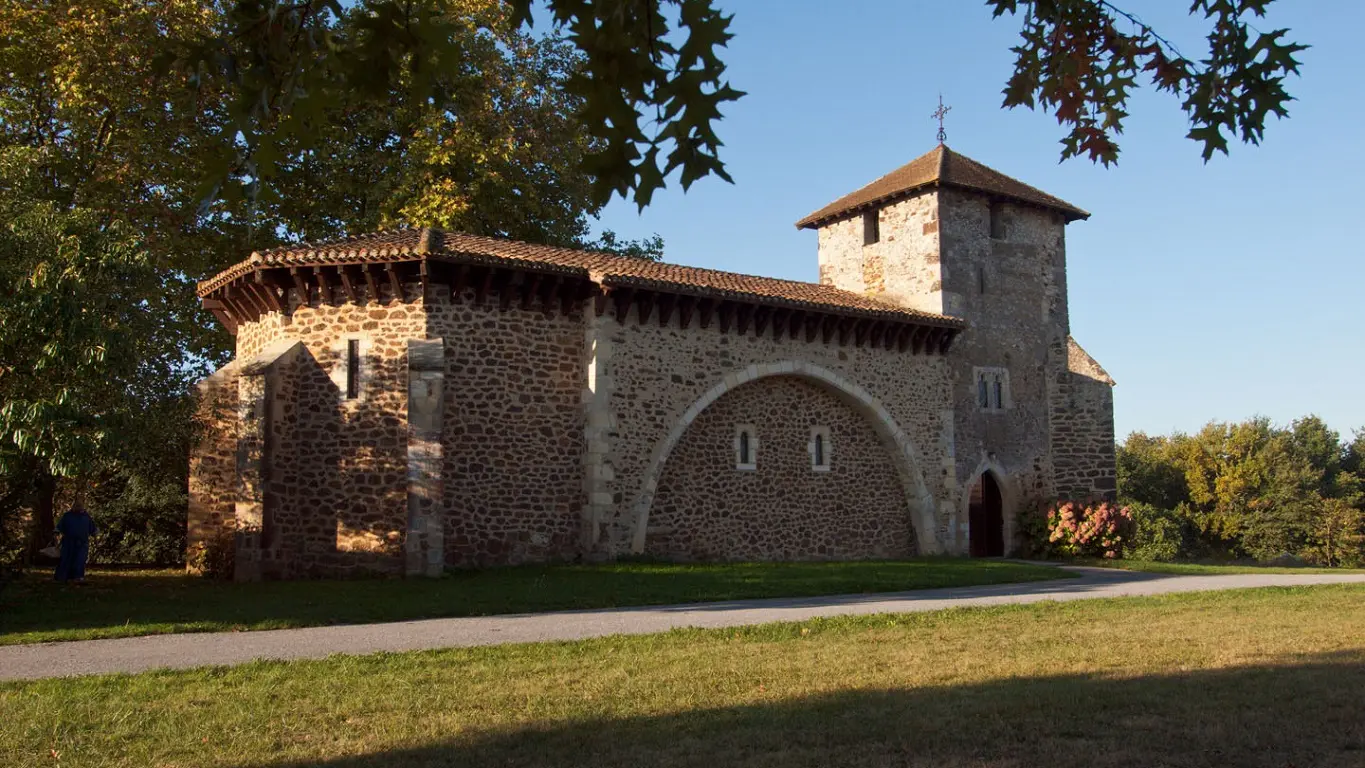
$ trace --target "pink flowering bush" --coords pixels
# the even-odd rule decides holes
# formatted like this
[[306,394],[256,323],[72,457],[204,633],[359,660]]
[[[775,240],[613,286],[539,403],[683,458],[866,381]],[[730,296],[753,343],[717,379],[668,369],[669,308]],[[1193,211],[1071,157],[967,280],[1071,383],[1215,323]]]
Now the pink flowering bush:
[[1132,532],[1133,522],[1130,509],[1107,502],[1086,505],[1070,501],[1057,503],[1047,510],[1048,541],[1058,553],[1073,556],[1093,556],[1113,559],[1120,556],[1125,542]]

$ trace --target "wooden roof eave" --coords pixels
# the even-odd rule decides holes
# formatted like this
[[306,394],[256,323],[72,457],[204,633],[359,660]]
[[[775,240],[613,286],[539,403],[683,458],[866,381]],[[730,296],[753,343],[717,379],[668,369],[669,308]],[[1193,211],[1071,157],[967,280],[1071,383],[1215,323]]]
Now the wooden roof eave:
[[956,318],[927,316],[901,312],[894,309],[878,310],[842,306],[818,302],[810,302],[732,291],[689,290],[686,286],[658,281],[635,278],[622,279],[604,275],[597,281],[605,293],[615,289],[625,289],[651,291],[698,300],[708,300],[768,308],[810,312],[861,320],[880,321],[939,329],[950,332],[954,335],[966,328],[966,322]]

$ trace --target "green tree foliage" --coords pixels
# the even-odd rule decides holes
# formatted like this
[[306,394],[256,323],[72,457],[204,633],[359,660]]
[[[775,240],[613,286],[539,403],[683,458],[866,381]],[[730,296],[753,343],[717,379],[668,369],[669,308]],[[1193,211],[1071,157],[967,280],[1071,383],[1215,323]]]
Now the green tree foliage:
[[[511,25],[532,25],[532,0],[369,0],[349,5],[336,0],[231,0],[219,23],[195,40],[168,50],[176,66],[207,87],[233,92],[219,146],[213,192],[255,194],[292,172],[291,154],[319,147],[328,116],[347,103],[360,114],[448,113],[461,118],[468,106],[449,85],[478,53],[470,48],[469,24],[502,37]],[[1202,143],[1205,160],[1227,149],[1229,137],[1255,144],[1262,140],[1267,116],[1287,117],[1286,77],[1298,73],[1301,45],[1287,40],[1288,30],[1255,31],[1251,20],[1263,18],[1272,0],[1195,0],[1189,9],[1209,27],[1206,53],[1197,61],[1188,58],[1138,17],[1105,0],[985,0],[995,16],[1014,15],[1023,19],[1015,71],[1004,90],[1004,106],[1042,107],[1069,130],[1063,141],[1062,158],[1083,155],[1106,165],[1115,161],[1129,98],[1141,77],[1178,97],[1192,124],[1188,137]],[[675,172],[684,189],[708,174],[731,180],[719,155],[722,106],[744,95],[729,84],[721,51],[732,37],[730,16],[720,13],[714,0],[546,0],[550,24],[579,53],[564,88],[577,101],[574,118],[590,148],[580,159],[597,205],[616,193],[644,207]]]
[[[594,142],[573,119],[580,100],[566,85],[579,69],[579,53],[560,39],[526,36],[495,0],[448,3],[442,35],[456,49],[443,67],[401,72],[384,101],[337,89],[312,112],[289,113],[265,159],[287,170],[268,194],[242,194],[253,166],[234,166],[231,182],[206,195],[202,182],[222,175],[224,142],[235,146],[232,118],[242,92],[201,73],[168,67],[166,53],[209,38],[234,23],[232,5],[184,0],[129,5],[111,0],[0,2],[0,222],[6,226],[1,276],[7,294],[0,331],[5,370],[0,379],[6,412],[0,425],[0,530],[18,537],[16,509],[29,509],[30,551],[49,543],[55,499],[67,500],[76,477],[105,532],[95,555],[159,560],[176,545],[166,521],[184,520],[185,455],[190,438],[188,384],[225,361],[232,339],[198,307],[193,284],[256,248],[394,225],[434,225],[563,245],[595,245],[629,255],[658,258],[661,241],[588,240],[588,219],[599,211],[582,165]],[[374,46],[377,20],[364,12],[338,14],[328,33]],[[417,102],[404,99],[413,78],[442,93],[442,99]]]
[[1129,507],[1133,525],[1132,544],[1124,554],[1131,559],[1153,562],[1169,562],[1178,560],[1185,548],[1181,522],[1177,513],[1145,503],[1135,503]]
[[1249,557],[1265,561],[1286,554],[1324,565],[1352,565],[1365,561],[1365,497],[1357,473],[1360,438],[1348,445],[1317,416],[1310,416],[1278,428],[1262,417],[1235,424],[1211,423],[1195,434],[1154,437],[1134,432],[1118,449],[1120,499],[1134,506],[1138,546],[1165,551],[1175,529],[1179,531],[1180,556]]
[[[160,453],[166,436],[146,432],[150,428],[183,423],[181,400],[166,393],[182,391],[197,371],[181,357],[183,339],[163,320],[173,295],[166,272],[156,267],[138,238],[121,222],[104,222],[98,214],[83,208],[62,209],[47,200],[21,201],[0,197],[0,287],[5,299],[0,304],[0,472],[6,492],[0,518],[13,517],[30,492],[35,494],[31,548],[49,543],[58,477],[85,477],[129,463],[130,457]],[[13,534],[13,526],[0,523],[0,530]]]
[[1197,62],[1188,58],[1144,21],[1106,0],[987,0],[997,17],[1006,14],[1023,16],[1021,43],[1012,49],[1016,54],[1015,70],[1004,91],[1004,106],[1043,107],[1071,130],[1063,140],[1062,159],[1082,155],[1107,165],[1116,161],[1120,150],[1114,138],[1122,132],[1130,94],[1138,88],[1138,77],[1148,77],[1155,88],[1178,96],[1191,124],[1188,138],[1202,143],[1206,162],[1216,151],[1227,153],[1229,136],[1254,145],[1261,141],[1268,116],[1287,117],[1290,97],[1283,84],[1288,75],[1298,75],[1299,63],[1293,56],[1308,47],[1288,40],[1288,29],[1255,30],[1251,19],[1263,19],[1272,0],[1193,0],[1189,9],[1210,24],[1205,55]]

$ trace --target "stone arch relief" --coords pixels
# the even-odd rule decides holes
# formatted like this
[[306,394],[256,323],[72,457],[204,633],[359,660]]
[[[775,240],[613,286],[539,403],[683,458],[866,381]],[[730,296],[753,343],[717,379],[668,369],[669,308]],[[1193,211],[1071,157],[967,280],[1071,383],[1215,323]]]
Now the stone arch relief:
[[644,552],[649,516],[661,473],[668,458],[688,427],[709,406],[726,393],[749,382],[772,376],[792,376],[801,377],[821,385],[838,395],[869,421],[888,448],[894,447],[893,459],[897,467],[920,554],[938,554],[944,550],[937,534],[934,499],[924,483],[918,450],[883,405],[861,386],[833,372],[812,363],[791,360],[754,365],[726,374],[721,381],[692,403],[669,432],[655,447],[644,475],[642,488],[631,509],[634,524],[631,551],[637,555]]

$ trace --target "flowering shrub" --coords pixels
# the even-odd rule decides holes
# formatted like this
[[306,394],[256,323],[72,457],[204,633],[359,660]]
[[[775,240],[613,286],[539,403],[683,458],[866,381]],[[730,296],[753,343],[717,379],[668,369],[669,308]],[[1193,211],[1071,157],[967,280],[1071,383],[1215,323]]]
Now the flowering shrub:
[[1132,516],[1128,507],[1119,507],[1108,502],[1086,505],[1076,502],[1061,502],[1049,508],[1047,515],[1048,529],[1048,540],[1060,554],[1075,556],[1101,556],[1107,558],[1118,558],[1132,530]]

